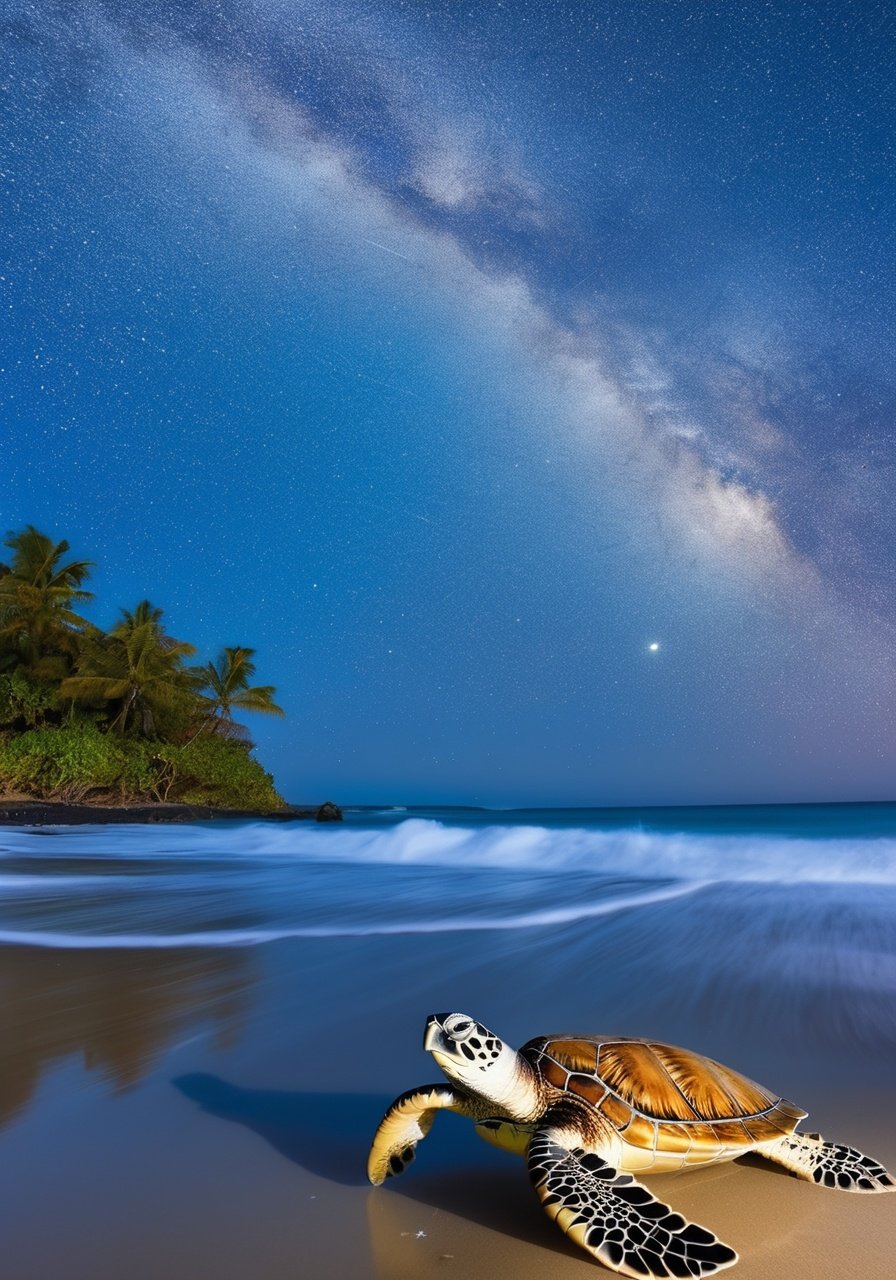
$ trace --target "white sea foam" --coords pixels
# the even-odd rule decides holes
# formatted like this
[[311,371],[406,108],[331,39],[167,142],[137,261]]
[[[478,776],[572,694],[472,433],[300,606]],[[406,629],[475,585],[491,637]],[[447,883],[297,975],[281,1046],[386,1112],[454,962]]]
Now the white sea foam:
[[61,949],[107,949],[219,947],[251,946],[288,939],[321,939],[345,937],[366,937],[507,930],[546,927],[612,915],[696,893],[705,886],[693,882],[633,895],[619,896],[596,903],[554,908],[486,918],[473,916],[397,922],[371,922],[366,924],[218,930],[164,934],[124,933],[110,935],[0,929],[0,943],[16,944]]
[[821,839],[758,833],[730,835],[626,829],[569,828],[496,823],[485,826],[462,826],[413,816],[389,826],[316,827],[307,823],[203,825],[149,829],[137,826],[56,828],[51,836],[22,829],[8,829],[0,834],[0,849],[8,854],[54,858],[77,857],[153,860],[199,860],[285,859],[301,861],[484,868],[557,873],[573,870],[634,878],[719,882],[844,883],[896,886],[896,836],[842,837]]

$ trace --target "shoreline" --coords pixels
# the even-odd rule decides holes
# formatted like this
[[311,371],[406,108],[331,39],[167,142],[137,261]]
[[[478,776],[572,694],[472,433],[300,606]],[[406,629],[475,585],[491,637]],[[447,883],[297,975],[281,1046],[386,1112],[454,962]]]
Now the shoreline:
[[313,806],[288,806],[281,810],[267,812],[248,809],[219,808],[211,806],[157,803],[113,806],[25,800],[0,801],[0,826],[47,826],[180,823],[215,820],[242,820],[283,822],[296,820],[341,821],[341,811],[338,817],[320,817],[322,810],[337,808],[329,804]]
[[[614,1280],[556,1228],[533,1195],[523,1161],[484,1142],[462,1116],[440,1114],[410,1169],[386,1187],[370,1188],[364,1172],[372,1135],[392,1098],[442,1075],[420,1043],[428,1010],[454,1008],[480,1016],[514,1047],[555,1029],[648,1038],[706,1054],[809,1111],[803,1129],[852,1146],[896,1171],[895,1020],[886,985],[896,959],[896,874],[867,882],[882,866],[874,830],[844,861],[822,838],[796,865],[827,869],[821,881],[791,876],[784,860],[766,880],[730,880],[728,849],[712,846],[702,857],[712,883],[696,895],[626,894],[627,907],[590,918],[579,909],[619,902],[620,865],[569,856],[560,825],[533,857],[414,859],[426,847],[426,831],[386,836],[373,859],[352,831],[267,830],[267,824],[216,822],[214,831],[60,827],[0,830],[0,989],[0,1226],[4,1275],[17,1280],[194,1280],[289,1280],[347,1276],[357,1280]],[[737,1280],[848,1280],[892,1272],[896,1195],[852,1195],[804,1183],[754,1157],[643,1178],[652,1194],[738,1251]],[[680,832],[631,869],[631,881],[650,882],[682,869]],[[507,832],[503,849],[527,848],[527,837]]]

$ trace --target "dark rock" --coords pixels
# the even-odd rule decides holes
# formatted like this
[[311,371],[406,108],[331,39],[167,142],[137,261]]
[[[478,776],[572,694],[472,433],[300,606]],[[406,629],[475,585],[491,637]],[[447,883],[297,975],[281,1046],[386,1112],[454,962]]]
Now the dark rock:
[[337,805],[332,802],[327,801],[321,805],[316,814],[316,821],[321,822],[337,822],[343,820],[342,810]]

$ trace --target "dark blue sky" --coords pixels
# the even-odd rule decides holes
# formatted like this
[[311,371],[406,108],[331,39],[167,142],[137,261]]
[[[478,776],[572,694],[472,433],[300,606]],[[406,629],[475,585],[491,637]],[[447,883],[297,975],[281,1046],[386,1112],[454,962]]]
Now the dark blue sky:
[[3,3],[0,526],[35,523],[96,561],[94,618],[104,623],[145,595],[165,608],[170,629],[210,655],[222,644],[251,644],[289,719],[251,724],[262,757],[289,798],[537,804],[892,798],[895,769],[893,455],[893,12],[884,4],[320,3],[289,0],[7,4]]

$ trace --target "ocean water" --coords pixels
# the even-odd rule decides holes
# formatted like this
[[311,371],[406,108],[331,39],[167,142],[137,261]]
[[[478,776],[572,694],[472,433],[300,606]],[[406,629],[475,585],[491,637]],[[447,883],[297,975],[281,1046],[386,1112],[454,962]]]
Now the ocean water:
[[[896,804],[685,809],[493,811],[453,809],[354,809],[343,824],[212,822],[191,825],[0,828],[0,942],[61,948],[261,945],[281,938],[542,929],[628,913],[634,926],[639,908],[687,896],[752,897],[770,922],[788,917],[795,953],[822,943],[812,918],[819,903],[836,900],[843,923],[853,929],[852,961],[840,967],[860,973],[857,953],[872,950],[877,934],[872,918],[896,905]],[[886,948],[879,954],[878,985],[896,987]],[[893,919],[883,938],[893,941]]]
[[527,962],[533,998],[571,1018],[581,1005],[586,1023],[604,1008],[619,1015],[632,1005],[665,1024],[672,1005],[679,1023],[708,1022],[745,1029],[785,1023],[814,1045],[834,1043],[840,1051],[861,1045],[887,1055],[896,1041],[896,806],[879,804],[691,809],[521,811],[352,809],[342,825],[211,822],[194,825],[0,829],[0,943],[47,950],[124,951],[254,948],[288,940],[348,946],[352,939],[441,937],[459,966],[495,971],[517,959]]

